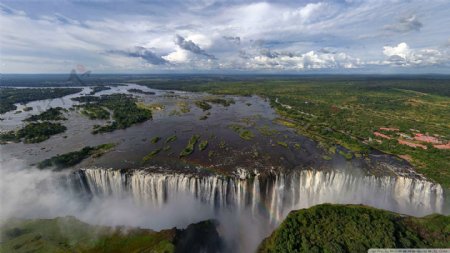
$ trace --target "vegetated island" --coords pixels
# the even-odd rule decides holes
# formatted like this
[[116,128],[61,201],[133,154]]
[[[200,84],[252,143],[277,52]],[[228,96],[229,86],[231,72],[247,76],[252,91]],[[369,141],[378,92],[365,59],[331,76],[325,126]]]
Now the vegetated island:
[[23,89],[11,88],[0,88],[0,114],[17,109],[16,103],[27,103],[32,101],[57,98],[76,93],[83,91],[81,88],[27,88]]
[[366,252],[371,248],[450,248],[450,216],[446,216],[435,214],[420,218],[402,215],[388,211],[360,205],[339,205],[324,204],[305,209],[292,211],[277,229],[259,245],[258,253],[287,252],[350,252]]
[[[186,157],[193,153],[195,148],[195,144],[197,143],[200,138],[200,135],[193,135],[189,140],[185,148],[180,152],[179,157]],[[206,146],[205,147],[206,149]]]
[[52,121],[67,120],[63,115],[63,111],[65,111],[66,110],[61,107],[57,107],[53,108],[50,108],[43,112],[37,115],[32,115],[24,120],[25,121]]
[[21,219],[9,219],[2,225],[0,234],[2,239],[0,246],[0,252],[119,252],[117,253],[140,252],[170,253],[177,252],[220,252],[223,247],[223,243],[217,231],[217,222],[209,220],[189,225],[186,229],[179,229],[175,228],[164,230],[158,232],[148,229],[124,227],[111,227],[91,225],[69,216],[65,217],[50,219],[35,219],[31,220]]
[[25,144],[26,143],[38,143],[44,141],[48,139],[52,136],[64,132],[68,129],[60,123],[56,123],[45,121],[43,122],[33,122],[28,124],[24,127],[16,131],[9,131],[5,133],[0,133],[0,143],[4,144],[8,142],[19,142],[23,140]]
[[450,93],[448,80],[432,79],[370,78],[345,77],[335,78],[286,78],[268,78],[250,79],[244,81],[234,80],[227,81],[213,80],[198,81],[173,79],[161,80],[139,80],[135,82],[153,88],[169,90],[180,90],[196,92],[206,92],[218,95],[235,95],[248,96],[254,94],[268,100],[279,116],[277,122],[293,129],[300,134],[319,142],[326,150],[334,151],[333,146],[340,145],[352,152],[346,156],[367,156],[373,148],[397,156],[410,162],[422,174],[446,187],[450,187],[450,129],[449,123]]
[[156,92],[148,91],[144,91],[140,89],[132,88],[133,89],[128,89],[128,92],[140,94],[150,95],[154,95],[155,93]]
[[114,143],[108,143],[92,147],[88,146],[83,148],[80,150],[67,153],[55,156],[40,162],[37,166],[41,169],[49,167],[53,167],[58,170],[70,167],[75,165],[79,163],[85,159],[92,156],[95,157],[99,157],[112,149],[117,145]]
[[113,94],[109,95],[104,95],[99,97],[93,96],[86,96],[73,98],[71,99],[85,104],[77,106],[83,109],[85,114],[92,118],[101,118],[103,119],[109,117],[109,113],[105,112],[105,108],[109,109],[112,113],[113,122],[102,126],[98,125],[94,127],[93,134],[107,132],[111,132],[117,129],[124,129],[138,123],[146,121],[152,118],[152,112],[148,109],[139,107],[136,103],[136,99],[129,95],[123,94]]
[[195,101],[195,104],[196,106],[204,111],[210,110],[213,107],[209,104],[211,103],[214,104],[219,104],[225,107],[227,107],[236,102],[232,99],[214,98],[206,98],[201,100]]
[[89,94],[89,95],[93,95],[97,93],[102,91],[109,90],[112,88],[108,86],[94,86],[93,88],[92,86],[92,90]]

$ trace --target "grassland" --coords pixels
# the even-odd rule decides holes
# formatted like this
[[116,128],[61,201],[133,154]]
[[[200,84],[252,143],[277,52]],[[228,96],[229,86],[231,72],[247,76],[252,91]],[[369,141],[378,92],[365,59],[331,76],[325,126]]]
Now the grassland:
[[420,218],[405,216],[382,210],[364,206],[352,205],[336,205],[325,204],[291,212],[283,222],[260,246],[258,253],[284,252],[366,252],[370,248],[450,248],[450,232],[448,228],[450,223],[450,216],[432,215]]
[[4,88],[0,88],[0,114],[6,113],[6,112],[17,109],[16,103],[27,103],[33,101],[40,100],[57,98],[76,93],[77,93],[83,90],[79,88],[43,88],[35,89],[37,88],[28,89]]
[[412,135],[416,132],[438,136],[443,143],[450,141],[450,81],[427,79],[418,80],[386,79],[341,79],[333,80],[329,78],[320,80],[314,78],[297,80],[286,79],[263,78],[259,80],[231,81],[179,82],[156,82],[141,80],[140,83],[154,88],[165,89],[175,89],[198,92],[206,92],[222,95],[239,95],[246,96],[254,94],[268,99],[279,116],[277,122],[295,129],[299,134],[307,136],[319,142],[326,148],[338,145],[342,146],[358,156],[367,155],[371,149],[377,149],[384,152],[404,157],[410,157],[409,161],[415,166],[418,171],[433,180],[442,184],[446,187],[450,187],[450,150],[438,149],[431,147],[427,149],[415,148],[400,144],[397,139],[389,141],[377,138],[373,132],[382,127],[398,128],[403,134]]

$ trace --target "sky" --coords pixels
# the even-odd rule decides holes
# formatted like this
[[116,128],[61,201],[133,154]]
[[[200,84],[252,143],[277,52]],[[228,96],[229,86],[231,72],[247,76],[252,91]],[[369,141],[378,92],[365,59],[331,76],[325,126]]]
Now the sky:
[[195,1],[187,0],[123,1],[96,0],[92,1],[80,0],[0,0],[0,73],[67,73],[74,69],[96,73],[304,73],[429,73],[450,74],[450,0],[417,1],[413,0],[388,0],[272,1],[232,1],[210,0]]

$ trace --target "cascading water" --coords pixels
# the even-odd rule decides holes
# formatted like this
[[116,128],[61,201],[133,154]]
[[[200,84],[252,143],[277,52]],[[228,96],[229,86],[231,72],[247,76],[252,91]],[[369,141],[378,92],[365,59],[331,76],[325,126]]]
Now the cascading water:
[[346,203],[363,204],[407,214],[419,216],[442,211],[444,199],[444,193],[441,186],[428,181],[398,176],[394,177],[390,176],[379,177],[371,175],[357,175],[343,171],[324,171],[302,170],[286,173],[274,173],[269,176],[257,175],[250,177],[228,177],[216,175],[201,176],[192,174],[153,172],[145,170],[135,170],[123,171],[112,169],[91,168],[78,170],[71,178],[81,191],[94,197],[111,196],[123,196],[130,193],[137,202],[144,202],[159,206],[172,199],[178,194],[188,193],[217,209],[224,208],[249,209],[252,213],[269,217],[272,223],[279,223],[289,211],[322,203]]

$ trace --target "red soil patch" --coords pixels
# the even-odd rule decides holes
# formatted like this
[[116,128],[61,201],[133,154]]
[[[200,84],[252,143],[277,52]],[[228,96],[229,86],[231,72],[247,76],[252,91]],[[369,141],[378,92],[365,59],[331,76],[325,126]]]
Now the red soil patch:
[[392,138],[384,134],[377,132],[372,133],[376,136],[387,139],[391,139]]
[[418,144],[399,139],[398,142],[399,144],[404,145],[405,145],[416,148],[417,147],[419,147],[423,149],[427,149],[427,146],[420,144]]
[[409,162],[413,161],[412,160],[412,157],[409,155],[405,155],[407,154],[403,155],[399,155],[399,157]]
[[450,143],[445,144],[435,145],[434,144],[434,148],[441,149],[450,149]]
[[429,143],[438,144],[440,143],[439,139],[438,139],[435,137],[422,134],[416,134],[414,138],[415,140]]
[[378,129],[386,131],[399,131],[399,129],[397,128],[391,128],[381,127]]

